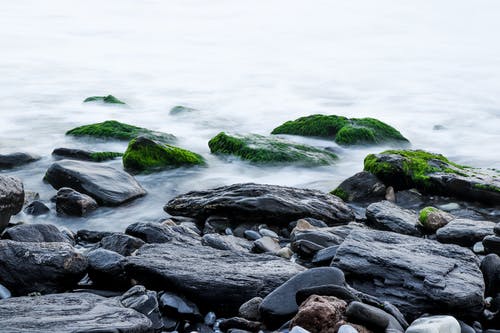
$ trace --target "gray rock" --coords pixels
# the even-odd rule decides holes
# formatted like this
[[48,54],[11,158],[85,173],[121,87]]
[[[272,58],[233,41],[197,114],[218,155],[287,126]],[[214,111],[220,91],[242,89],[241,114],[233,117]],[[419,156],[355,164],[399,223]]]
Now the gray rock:
[[355,328],[350,325],[347,325],[345,324],[340,326],[337,333],[358,333],[358,332]]
[[136,285],[131,288],[125,293],[120,297],[120,301],[123,306],[133,309],[141,313],[147,317],[151,321],[153,329],[158,330],[162,328],[163,324],[161,316],[159,309],[159,305],[157,299],[157,293],[154,291],[150,291],[146,290],[144,286]]
[[45,333],[49,332],[68,333],[109,332],[132,333],[153,333],[151,321],[142,314],[132,309],[124,308],[116,298],[106,298],[89,293],[64,293],[62,294],[54,294],[35,297],[16,297],[0,301],[0,320],[3,332],[8,333]]
[[23,184],[20,180],[14,177],[0,175],[0,233],[7,227],[11,216],[16,214],[20,212],[23,206],[25,194]]
[[461,327],[458,321],[454,317],[450,316],[432,316],[428,317],[425,317],[415,320],[406,331],[406,333],[461,333]]
[[33,292],[47,293],[56,292],[61,292],[72,288],[85,275],[87,267],[87,259],[76,251],[72,246],[66,243],[43,243],[17,242],[9,240],[2,240],[0,243],[0,280],[4,286],[8,288],[15,295],[24,295]]
[[231,329],[235,329],[244,330],[250,332],[257,332],[261,330],[262,326],[263,325],[259,322],[246,320],[247,319],[236,317],[231,317],[233,318],[223,319],[221,320],[219,326],[222,331],[227,331]]
[[451,202],[452,203],[442,204],[444,205],[439,205],[438,208],[444,211],[451,211],[458,210],[462,207],[457,203]]
[[329,266],[332,260],[335,256],[338,249],[339,245],[334,245],[336,246],[331,246],[320,250],[316,253],[312,259],[311,263],[318,265],[325,265]]
[[126,234],[136,237],[147,243],[163,243],[173,241],[192,243],[201,243],[201,238],[194,232],[188,228],[180,226],[172,226],[164,224],[149,222],[148,223],[142,222],[138,222],[128,226],[126,230]]
[[38,200],[35,200],[27,205],[24,209],[24,212],[29,215],[37,216],[45,214],[49,212],[50,210],[44,203]]
[[262,235],[256,231],[250,230],[245,230],[244,233],[244,237],[249,240],[251,240],[253,241],[258,239],[262,237]]
[[368,206],[366,210],[366,216],[369,224],[378,229],[391,231],[407,235],[420,236],[421,234],[417,227],[418,221],[417,215],[412,211],[401,208],[395,204],[388,201],[383,201],[374,203]]
[[446,243],[450,243],[457,244],[462,246],[471,247],[477,242],[483,240],[485,236],[492,235],[495,224],[494,222],[484,221],[477,221],[465,219],[455,219],[443,227],[437,230],[436,235],[439,242]]
[[124,257],[118,253],[104,249],[98,248],[86,254],[89,263],[88,272],[90,278],[97,287],[115,290],[121,290],[130,287],[131,282],[125,273],[123,261]]
[[72,244],[73,240],[69,238],[66,234],[60,231],[56,226],[49,224],[21,224],[7,229],[2,236],[3,239],[8,239],[19,242],[66,242]]
[[259,228],[259,233],[263,236],[265,236],[273,238],[278,239],[279,237],[277,233],[271,230],[265,228],[261,228],[260,230]]
[[246,222],[276,224],[287,224],[291,221],[306,217],[313,217],[331,224],[344,224],[354,219],[353,211],[343,203],[343,201],[332,195],[318,191],[271,185],[247,183],[220,187],[211,190],[190,192],[174,198],[165,205],[164,209],[168,214],[193,217],[202,220],[211,215],[224,216],[242,223]]
[[139,249],[135,256],[127,257],[125,267],[129,276],[141,283],[151,287],[162,288],[168,285],[171,291],[184,295],[198,305],[217,309],[220,314],[236,312],[241,304],[253,297],[266,295],[296,274],[302,271],[302,267],[278,257],[262,254],[258,255],[254,254],[218,250],[202,245],[171,242],[160,244],[148,244]]
[[485,282],[485,296],[489,296],[493,297],[500,293],[500,257],[496,254],[490,254],[484,257],[481,263],[481,270],[483,274]]
[[350,322],[362,325],[374,331],[385,331],[389,330],[391,332],[404,332],[405,330],[393,316],[386,312],[373,306],[355,301],[349,304],[346,311],[346,315],[349,321]]
[[63,158],[95,162],[100,162],[116,158],[122,155],[121,153],[109,152],[99,152],[87,150],[80,149],[66,148],[57,148],[53,150],[52,155],[58,158]]
[[344,286],[331,284],[325,284],[316,286],[304,288],[297,291],[296,296],[296,303],[299,305],[303,303],[306,299],[313,295],[326,296],[333,296],[337,298],[345,301],[348,303],[354,301],[360,301],[360,299],[348,288]]
[[255,241],[254,242],[254,251],[260,253],[272,253],[274,254],[278,252],[281,248],[277,240],[272,238],[268,236],[265,236]]
[[132,176],[125,172],[108,166],[90,162],[86,162],[71,160],[61,160],[51,165],[45,174],[45,178],[55,189],[59,189],[63,187],[68,187],[94,198],[99,204],[107,206],[116,206],[145,195],[146,191],[142,187]]
[[39,160],[40,160],[41,157],[35,154],[18,152],[19,153],[15,153],[4,155],[0,155],[0,169],[8,169],[12,168],[33,162]]
[[347,201],[377,201],[383,199],[386,193],[386,186],[374,175],[368,172],[362,171],[350,177],[342,182],[332,193]]
[[254,297],[246,302],[240,306],[238,314],[241,317],[248,320],[255,321],[260,321],[261,319],[259,308],[263,300],[261,297]]
[[497,223],[494,228],[494,231],[495,235],[500,236],[500,223]]
[[91,197],[85,194],[83,194],[70,188],[64,187],[58,190],[56,197],[56,209],[58,213],[67,215],[72,216],[84,216],[98,208],[97,202]]
[[168,316],[171,316],[177,318],[198,321],[202,319],[202,316],[197,306],[197,305],[183,297],[182,297],[170,292],[163,292],[160,297],[159,302],[161,311]]
[[423,313],[438,309],[462,316],[476,316],[481,313],[483,305],[484,282],[477,257],[469,250],[456,245],[442,244],[434,241],[388,232],[359,229],[353,231],[340,246],[334,259],[333,264],[349,275],[349,282],[356,289],[370,294],[382,300],[391,302],[409,318],[414,318]]
[[500,255],[500,236],[495,236],[491,235],[485,237],[482,242],[486,253],[494,253],[498,255]]
[[105,237],[101,239],[100,244],[101,248],[116,252],[123,256],[128,256],[145,244],[145,242],[138,238],[128,235],[120,233],[113,233],[113,234]]
[[99,231],[81,229],[77,231],[76,235],[76,239],[78,242],[91,243],[97,243],[105,237],[113,234],[113,232]]
[[221,235],[212,233],[210,234],[205,234],[202,238],[202,244],[208,246],[221,250],[227,250],[239,252],[248,252],[252,247],[252,243],[244,239],[230,235]]

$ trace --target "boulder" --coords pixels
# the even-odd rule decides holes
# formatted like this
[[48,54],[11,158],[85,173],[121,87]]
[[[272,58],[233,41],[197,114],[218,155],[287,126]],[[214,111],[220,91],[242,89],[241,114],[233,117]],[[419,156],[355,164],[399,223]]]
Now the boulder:
[[49,224],[21,224],[13,227],[9,228],[3,233],[2,238],[11,240],[19,242],[34,242],[38,243],[45,242],[62,242],[73,243],[72,239],[68,238],[67,234],[60,231],[56,226]]
[[333,264],[338,267],[348,275],[348,282],[356,289],[392,303],[408,318],[414,318],[424,313],[438,311],[452,313],[464,317],[472,317],[477,316],[482,312],[483,304],[484,282],[477,257],[469,250],[456,245],[442,244],[435,241],[398,234],[393,232],[359,229],[353,231],[340,246],[334,259]]
[[352,176],[345,180],[334,190],[330,193],[339,197],[345,201],[378,201],[384,199],[386,192],[386,187],[377,177],[370,173],[365,171],[362,171]]
[[0,300],[0,321],[4,329],[9,328],[8,332],[25,333],[45,333],[49,332],[68,333],[107,332],[134,333],[154,333],[151,322],[145,315],[134,310],[123,307],[117,298],[106,298],[90,293],[63,293],[32,297],[18,297]]
[[0,169],[8,169],[12,168],[33,162],[41,159],[41,157],[37,155],[34,154],[18,152],[19,153],[13,153],[4,155],[0,154]]
[[146,243],[142,240],[132,236],[120,233],[112,233],[114,234],[101,238],[99,246],[104,249],[116,252],[123,256],[129,256],[135,251]]
[[296,315],[291,321],[290,327],[299,326],[307,330],[312,333],[335,333],[335,325],[341,320],[342,320],[348,304],[344,301],[332,296],[323,296],[311,295],[305,302],[301,304]]
[[79,160],[85,161],[100,162],[110,160],[121,156],[124,154],[117,152],[99,152],[87,150],[67,148],[57,148],[53,150],[52,155],[56,157],[63,158]]
[[462,246],[471,247],[477,242],[482,241],[487,235],[493,235],[494,222],[484,221],[478,221],[466,219],[455,219],[443,227],[436,231],[436,235],[439,242],[457,244]]
[[378,229],[391,231],[407,235],[420,236],[422,232],[417,228],[418,220],[417,215],[412,211],[404,209],[389,201],[382,201],[380,202],[374,203],[368,206],[366,210],[366,215],[368,224]]
[[285,225],[294,220],[306,217],[311,217],[319,219],[331,225],[338,224],[345,224],[355,218],[351,209],[344,204],[338,197],[318,191],[273,185],[246,183],[244,184],[236,184],[203,191],[194,191],[179,196],[171,200],[165,205],[164,210],[171,215],[189,216],[203,221],[210,215],[226,216],[240,223],[249,222],[257,223],[264,222],[268,224],[281,224]]
[[429,194],[437,194],[447,196],[453,196],[473,201],[478,201],[488,204],[498,204],[500,200],[500,179],[493,170],[479,169],[460,165],[449,160],[444,156],[420,150],[390,150],[377,154],[369,154],[364,161],[364,170],[373,173],[387,185],[400,189],[415,188]]
[[302,144],[294,143],[281,139],[254,134],[246,135],[228,134],[221,132],[210,140],[208,144],[210,149],[213,154],[224,155],[231,155],[236,156],[244,160],[260,164],[293,164],[305,166],[320,166],[333,164],[337,161],[337,156],[329,151]]
[[236,314],[239,306],[249,299],[257,296],[262,297],[266,295],[290,278],[304,269],[300,266],[277,257],[263,254],[258,255],[245,253],[219,250],[206,246],[176,242],[158,244],[147,244],[140,248],[135,256],[125,258],[125,268],[129,276],[139,282],[153,289],[158,288],[184,295],[201,307],[219,310],[220,314]]
[[98,205],[96,201],[90,196],[79,192],[67,187],[63,187],[58,190],[56,197],[56,209],[58,213],[67,215],[72,216],[84,216],[97,209]]
[[25,194],[23,184],[18,178],[8,176],[0,175],[0,232],[4,230],[7,226],[9,222],[11,216],[16,214],[20,212],[23,206]]
[[273,130],[271,134],[286,134],[306,136],[319,137],[335,140],[338,144],[343,145],[375,144],[390,143],[408,144],[408,140],[400,134],[401,133],[391,126],[373,118],[348,118],[340,116],[315,114],[310,116],[302,117],[292,121],[288,121]]
[[461,333],[461,327],[458,321],[454,317],[450,316],[432,316],[420,318],[414,321],[406,331],[406,333]]
[[75,286],[86,273],[87,265],[87,259],[76,251],[72,246],[66,243],[49,243],[17,242],[9,240],[0,240],[0,281],[15,295],[24,295],[34,292],[44,293],[62,292]]
[[145,195],[146,191],[142,187],[132,176],[125,172],[108,166],[87,162],[68,160],[63,160],[52,164],[46,172],[45,178],[55,189],[59,189],[63,187],[69,187],[77,191],[90,196],[96,200],[99,204],[109,206],[116,206]]
[[438,209],[434,207],[426,207],[421,209],[419,213],[419,222],[422,227],[427,231],[432,233],[437,231],[438,229],[443,227],[453,220],[455,217],[448,213]]
[[45,214],[49,212],[51,210],[44,203],[38,200],[35,200],[27,205],[24,209],[24,212],[29,215],[37,216]]
[[126,169],[134,173],[160,171],[161,170],[182,167],[205,165],[206,163],[203,157],[191,151],[150,139],[146,137],[141,136],[131,140],[123,156],[123,164]]
[[164,224],[151,222],[138,222],[128,226],[126,230],[126,234],[140,239],[147,243],[164,243],[174,241],[185,243],[191,243],[198,244],[201,240],[200,236],[190,229],[182,226],[172,226]]

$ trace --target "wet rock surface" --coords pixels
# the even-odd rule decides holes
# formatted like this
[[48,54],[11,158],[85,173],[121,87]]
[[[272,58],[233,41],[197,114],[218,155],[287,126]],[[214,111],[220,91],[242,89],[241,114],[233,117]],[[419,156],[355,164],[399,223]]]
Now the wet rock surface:
[[437,230],[436,235],[439,242],[446,243],[451,243],[469,247],[473,246],[477,242],[482,241],[485,237],[494,234],[493,230],[495,226],[495,222],[483,221],[477,221],[466,219],[456,219],[453,220],[445,226]]
[[0,175],[0,232],[5,229],[9,222],[11,216],[16,214],[20,212],[23,206],[25,196],[23,183],[17,178],[8,176]]
[[4,155],[0,154],[0,169],[10,169],[16,167],[33,162],[40,160],[41,157],[37,155],[29,153],[18,152],[16,153],[8,154]]
[[417,227],[418,219],[416,214],[412,211],[401,208],[395,204],[388,201],[382,201],[380,202],[369,205],[366,210],[366,216],[369,224],[377,229],[391,231],[407,235],[420,236],[421,232]]
[[97,209],[98,205],[96,201],[91,197],[87,195],[78,192],[70,188],[64,187],[58,190],[56,197],[56,209],[58,213],[73,216],[84,216]]
[[7,229],[2,235],[2,239],[7,239],[19,242],[62,242],[73,243],[72,239],[68,237],[68,235],[60,231],[56,226],[49,224],[22,224]]

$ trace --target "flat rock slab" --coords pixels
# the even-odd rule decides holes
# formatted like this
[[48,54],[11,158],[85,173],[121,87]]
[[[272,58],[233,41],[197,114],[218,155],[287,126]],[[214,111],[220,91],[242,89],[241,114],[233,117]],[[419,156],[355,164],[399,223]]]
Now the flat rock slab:
[[46,172],[45,178],[55,189],[59,189],[63,187],[69,187],[77,191],[88,195],[95,199],[100,205],[116,206],[145,195],[146,191],[142,187],[132,176],[125,172],[108,166],[95,163],[70,160],[63,160],[52,164]]
[[257,223],[264,222],[270,224],[284,224],[301,218],[312,217],[323,221],[330,225],[347,223],[355,219],[351,209],[341,200],[333,195],[314,190],[262,184],[245,183],[225,186],[204,191],[194,191],[178,196],[167,203],[164,208],[166,212],[172,215],[187,216],[202,220],[212,215],[227,217],[240,223],[247,222]]
[[478,221],[467,219],[455,219],[443,227],[437,230],[436,235],[439,242],[446,243],[451,243],[471,247],[477,242],[482,241],[487,236],[494,234],[495,223],[488,221]]
[[157,288],[168,289],[173,292],[184,295],[197,304],[220,313],[236,314],[240,305],[254,297],[264,297],[293,276],[305,269],[301,266],[275,256],[263,254],[258,255],[224,250],[219,250],[206,246],[175,243],[150,244],[145,245],[139,249],[136,256],[128,257],[125,262],[125,269],[129,276],[144,285],[153,289]]
[[0,319],[1,331],[5,333],[64,333],[93,332],[148,333],[153,333],[151,321],[142,314],[132,309],[123,307],[117,298],[106,298],[88,293],[63,293],[32,297],[19,297],[0,300]]
[[384,231],[376,231],[363,229],[353,230],[337,251],[333,264],[345,272],[348,282],[356,289],[392,303],[396,306],[409,318],[414,318],[426,312],[432,313],[436,311],[452,313],[464,317],[480,315],[483,307],[484,282],[479,266],[478,258],[469,250],[456,245],[441,244],[435,241]]
[[382,201],[380,202],[374,203],[368,206],[366,210],[366,216],[369,224],[378,229],[391,231],[402,234],[416,236],[420,236],[421,233],[417,227],[418,219],[416,213],[410,210],[404,209],[393,203],[388,201]]

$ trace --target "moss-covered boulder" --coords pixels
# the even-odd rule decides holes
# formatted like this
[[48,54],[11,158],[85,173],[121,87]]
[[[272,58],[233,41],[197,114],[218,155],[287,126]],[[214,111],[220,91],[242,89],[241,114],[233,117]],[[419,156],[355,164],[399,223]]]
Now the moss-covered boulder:
[[205,160],[199,155],[190,151],[157,141],[152,140],[146,137],[139,137],[130,141],[128,147],[123,156],[123,164],[126,169],[135,172],[149,172],[185,166],[190,166],[205,165]]
[[431,206],[429,206],[420,210],[419,215],[419,223],[425,230],[430,232],[434,232],[440,228],[445,226],[455,218],[454,216],[446,212]]
[[212,153],[237,156],[244,160],[256,163],[269,164],[294,164],[310,166],[315,166],[328,165],[334,163],[337,158],[335,154],[323,149],[319,149],[311,146],[289,142],[281,139],[254,134],[246,135],[231,135],[221,132],[209,141],[208,145]]
[[197,111],[197,109],[192,108],[180,105],[178,105],[171,108],[169,113],[172,115],[178,115],[182,114],[191,113],[195,111]]
[[452,162],[442,155],[419,150],[388,150],[378,154],[369,154],[364,161],[364,170],[373,173],[388,186],[392,186],[398,190],[412,188],[416,188],[425,193],[459,197],[465,199],[500,205],[500,174],[493,170],[473,168]]
[[101,162],[113,159],[121,156],[124,154],[117,152],[109,152],[107,151],[103,152],[99,152],[87,150],[70,148],[57,148],[53,150],[52,155],[57,158],[63,158],[79,160],[88,161]]
[[110,120],[98,123],[77,127],[66,132],[66,135],[76,136],[80,137],[85,136],[103,139],[112,139],[129,141],[139,136],[144,136],[148,138],[166,143],[171,143],[175,141],[175,136],[171,134],[149,130],[149,129],[139,127],[123,123],[113,120]]
[[105,96],[92,96],[87,98],[83,101],[84,103],[91,102],[101,102],[111,104],[126,104],[126,103],[118,99],[112,95],[109,95]]
[[285,134],[326,138],[331,139],[341,145],[377,144],[394,142],[403,143],[408,143],[407,139],[401,135],[401,133],[394,128],[376,119],[370,118],[347,118],[342,116],[317,114],[309,116],[302,117],[292,121],[288,121],[273,130],[271,134]]

